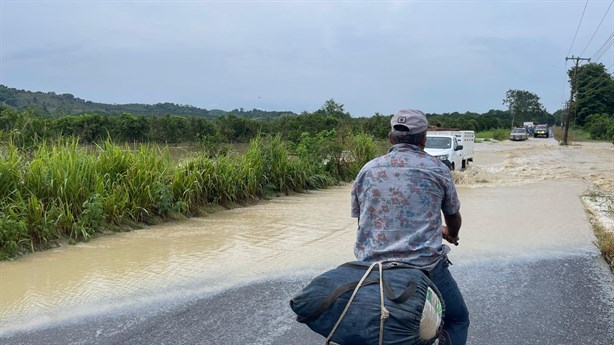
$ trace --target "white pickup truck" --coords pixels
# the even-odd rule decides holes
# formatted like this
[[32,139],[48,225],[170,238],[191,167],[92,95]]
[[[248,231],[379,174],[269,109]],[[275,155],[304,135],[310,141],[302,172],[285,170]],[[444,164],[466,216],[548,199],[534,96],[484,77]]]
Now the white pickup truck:
[[427,138],[425,147],[425,151],[431,155],[438,158],[448,166],[452,170],[463,169],[467,167],[469,162],[473,162],[473,157],[475,137],[474,131],[447,131],[429,130],[427,133]]

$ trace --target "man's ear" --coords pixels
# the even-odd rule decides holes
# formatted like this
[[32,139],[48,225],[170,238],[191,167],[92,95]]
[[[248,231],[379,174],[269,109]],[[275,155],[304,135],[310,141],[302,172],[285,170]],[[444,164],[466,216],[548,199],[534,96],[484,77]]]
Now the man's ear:
[[390,130],[387,135],[387,137],[390,143],[394,145],[395,143],[393,142],[392,133]]
[[421,147],[424,148],[426,144],[427,137],[426,133],[425,133],[422,139],[421,143]]

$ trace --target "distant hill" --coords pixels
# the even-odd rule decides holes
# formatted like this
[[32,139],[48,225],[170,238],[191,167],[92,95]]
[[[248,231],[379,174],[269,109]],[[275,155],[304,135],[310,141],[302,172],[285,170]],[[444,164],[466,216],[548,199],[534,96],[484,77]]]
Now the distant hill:
[[4,85],[0,85],[0,103],[19,111],[30,109],[41,115],[54,117],[63,115],[100,114],[115,115],[125,113],[130,113],[136,115],[164,115],[168,114],[175,115],[215,118],[231,113],[240,116],[246,116],[253,119],[264,118],[273,118],[285,115],[296,115],[292,112],[267,111],[255,109],[251,110],[236,109],[231,111],[227,111],[216,109],[209,110],[187,105],[180,105],[166,102],[151,105],[147,104],[109,104],[87,101],[69,94],[57,94],[53,92],[35,92],[10,88]]

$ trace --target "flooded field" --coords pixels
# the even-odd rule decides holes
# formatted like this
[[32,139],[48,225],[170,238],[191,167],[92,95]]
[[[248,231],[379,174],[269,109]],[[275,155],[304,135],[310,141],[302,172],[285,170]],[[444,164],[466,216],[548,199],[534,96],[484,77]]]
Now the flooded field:
[[[356,220],[349,217],[350,185],[340,187],[279,198],[249,207],[219,212],[206,217],[159,225],[136,231],[98,238],[89,242],[25,256],[14,261],[0,263],[0,336],[99,314],[112,312],[155,301],[201,296],[253,281],[308,272],[317,272],[352,259]],[[491,260],[520,260],[527,258],[598,253],[580,195],[594,189],[614,193],[614,145],[605,143],[582,143],[561,148],[554,139],[531,139],[525,142],[488,142],[476,144],[475,163],[465,171],[455,173],[462,206],[463,223],[460,246],[453,247],[451,261],[467,263]]]

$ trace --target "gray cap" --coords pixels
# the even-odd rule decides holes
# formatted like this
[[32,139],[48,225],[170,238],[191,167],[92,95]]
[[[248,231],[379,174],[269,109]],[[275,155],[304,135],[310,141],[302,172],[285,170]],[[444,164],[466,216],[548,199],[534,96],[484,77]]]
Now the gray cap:
[[[428,121],[424,113],[419,110],[411,109],[403,109],[394,114],[391,120],[391,127],[392,131],[402,132],[409,134],[417,134],[426,131],[428,127]],[[399,129],[400,126],[405,128],[407,130]]]

